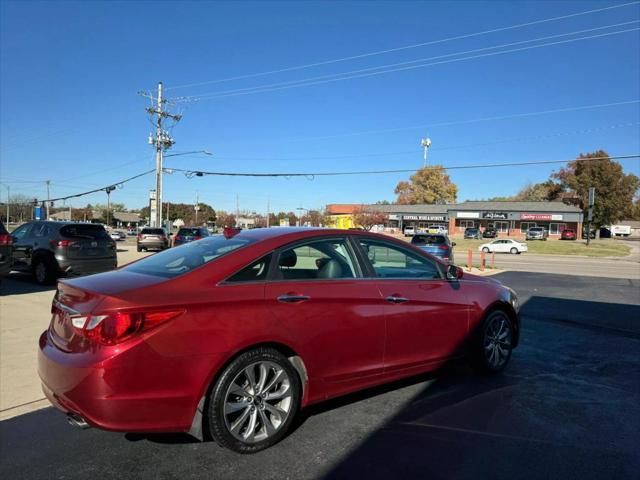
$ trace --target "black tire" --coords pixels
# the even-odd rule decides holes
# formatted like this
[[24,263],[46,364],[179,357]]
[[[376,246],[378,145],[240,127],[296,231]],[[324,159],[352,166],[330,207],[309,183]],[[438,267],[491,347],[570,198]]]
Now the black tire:
[[40,285],[52,285],[55,281],[57,277],[57,266],[54,260],[44,256],[35,258],[32,264],[32,272],[36,281]]
[[516,247],[512,247],[510,250],[510,253],[513,254],[518,254],[519,252],[517,248]]
[[[275,349],[263,347],[245,352],[234,359],[222,372],[209,393],[206,420],[209,432],[213,438],[219,445],[239,453],[246,454],[255,453],[273,445],[282,439],[287,433],[298,411],[300,403],[301,385],[297,371],[285,356]],[[284,421],[277,426],[275,431],[263,439],[252,442],[246,442],[239,439],[232,433],[227,423],[228,417],[236,413],[224,414],[227,397],[230,393],[232,388],[232,383],[248,369],[263,362],[276,366],[285,372],[289,386],[284,386],[284,391],[289,393],[287,402],[288,414]],[[247,434],[251,421],[249,415],[256,416],[253,432],[260,434],[264,427],[263,435],[268,431],[262,419],[275,417],[263,417],[269,409],[257,407],[263,403],[260,396],[246,389],[251,388],[248,383],[240,390],[250,398],[255,395],[251,402],[245,397],[235,401],[239,403],[244,400],[246,406],[238,410],[238,416],[232,419],[234,423],[238,422],[245,424],[239,420],[249,409],[246,428],[241,424],[237,431],[237,435]],[[275,375],[275,370],[268,373]],[[274,407],[270,402],[267,406]],[[238,387],[238,382],[233,384]],[[274,386],[281,385],[277,382]]]
[[[514,333],[512,320],[506,312],[502,310],[492,310],[485,318],[476,337],[472,352],[472,359],[473,365],[480,373],[497,373],[505,369],[511,358]],[[494,336],[496,323],[499,324],[503,321],[508,333],[506,337],[497,342],[490,339]],[[496,344],[500,344],[500,361],[494,363],[495,357],[491,357],[491,352]],[[504,334],[503,330],[500,335]]]
[[142,250],[142,248],[138,246],[137,247],[137,252],[141,252]]
[[490,253],[490,249],[487,247],[485,247],[481,250],[485,253]]

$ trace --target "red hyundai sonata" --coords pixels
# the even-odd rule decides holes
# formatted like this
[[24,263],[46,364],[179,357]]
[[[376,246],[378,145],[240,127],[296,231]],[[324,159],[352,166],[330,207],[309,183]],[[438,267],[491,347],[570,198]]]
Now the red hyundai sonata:
[[40,337],[39,372],[46,397],[77,426],[129,432],[187,432],[202,440],[205,431],[221,445],[244,454],[270,447],[285,435],[299,409],[330,398],[438,368],[454,358],[466,356],[485,371],[498,372],[506,366],[519,337],[518,303],[514,291],[494,280],[469,275],[400,240],[360,231],[300,228],[255,229],[210,237],[141,259],[115,271],[60,282],[53,301],[51,326]]

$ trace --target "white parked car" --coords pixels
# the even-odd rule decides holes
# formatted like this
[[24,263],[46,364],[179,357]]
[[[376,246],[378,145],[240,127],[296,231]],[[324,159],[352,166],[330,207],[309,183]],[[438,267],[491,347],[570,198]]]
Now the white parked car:
[[511,239],[498,239],[491,242],[480,245],[478,248],[479,251],[483,251],[486,253],[496,252],[497,253],[506,253],[517,254],[528,251],[528,247],[526,243],[521,243]]
[[404,236],[406,237],[415,235],[416,232],[414,227],[405,227],[404,230]]
[[430,225],[427,229],[427,233],[434,234],[448,235],[448,230],[445,226],[441,225]]

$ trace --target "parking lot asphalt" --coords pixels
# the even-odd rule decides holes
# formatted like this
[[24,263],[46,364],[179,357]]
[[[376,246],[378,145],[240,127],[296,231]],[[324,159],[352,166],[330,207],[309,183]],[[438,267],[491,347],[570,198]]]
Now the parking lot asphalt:
[[440,372],[353,395],[310,408],[295,430],[281,443],[256,455],[242,456],[223,449],[212,442],[199,443],[184,435],[139,435],[76,429],[68,426],[63,415],[50,407],[0,422],[0,477],[5,478],[192,478],[240,479],[363,478],[637,478],[640,470],[640,342],[640,284],[634,280],[507,272],[495,277],[519,291],[522,306],[523,328],[522,341],[506,371],[496,376],[478,376],[464,364],[454,364]]

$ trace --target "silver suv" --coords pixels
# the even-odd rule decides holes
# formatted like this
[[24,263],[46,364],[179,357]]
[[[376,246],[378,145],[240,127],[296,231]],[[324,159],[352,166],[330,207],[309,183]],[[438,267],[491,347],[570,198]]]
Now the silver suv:
[[20,226],[11,233],[13,248],[13,270],[33,273],[36,282],[42,285],[52,284],[60,275],[83,275],[103,272],[115,269],[117,265],[116,245],[107,233],[102,225],[79,223],[42,221],[31,221]]
[[541,227],[532,227],[527,230],[526,236],[526,240],[542,240],[546,241],[548,237],[548,232],[545,228]]

